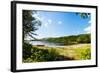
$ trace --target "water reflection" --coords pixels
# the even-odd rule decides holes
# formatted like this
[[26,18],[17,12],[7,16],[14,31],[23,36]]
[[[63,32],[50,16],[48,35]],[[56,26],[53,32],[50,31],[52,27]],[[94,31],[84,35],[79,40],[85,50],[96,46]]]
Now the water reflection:
[[63,43],[57,43],[45,41],[31,41],[29,42],[33,45],[39,45],[51,47],[62,46],[63,46]]

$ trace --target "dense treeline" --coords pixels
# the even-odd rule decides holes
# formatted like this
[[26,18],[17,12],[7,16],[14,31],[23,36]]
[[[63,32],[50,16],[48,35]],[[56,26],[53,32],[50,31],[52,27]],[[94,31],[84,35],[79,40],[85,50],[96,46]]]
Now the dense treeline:
[[67,36],[54,38],[45,38],[41,40],[43,40],[51,42],[60,43],[63,45],[68,45],[82,43],[91,43],[91,35],[89,34],[79,34],[81,35],[77,35]]

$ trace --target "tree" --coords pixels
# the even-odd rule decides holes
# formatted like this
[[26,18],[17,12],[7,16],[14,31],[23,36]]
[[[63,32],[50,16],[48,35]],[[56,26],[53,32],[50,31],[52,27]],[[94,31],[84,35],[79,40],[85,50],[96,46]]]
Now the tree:
[[90,13],[76,13],[77,16],[78,14],[81,18],[85,19],[89,17],[90,15]]
[[78,39],[77,37],[77,42],[80,43],[91,43],[91,38],[90,34],[86,34],[84,35],[79,35]]
[[39,29],[37,28],[41,25],[41,21],[36,17],[32,15],[34,15],[38,12],[30,10],[23,10],[23,60],[24,60],[30,57],[32,54],[31,49],[32,51],[32,45],[28,42],[27,42],[24,40],[28,37],[34,38],[35,39],[34,35],[38,35],[34,32],[37,30]]
[[26,39],[24,38],[29,37],[36,38],[32,35],[36,35],[38,34],[34,33],[38,28],[39,25],[40,27],[41,23],[41,21],[36,17],[32,15],[34,15],[38,12],[30,10],[29,10],[23,10],[23,38]]

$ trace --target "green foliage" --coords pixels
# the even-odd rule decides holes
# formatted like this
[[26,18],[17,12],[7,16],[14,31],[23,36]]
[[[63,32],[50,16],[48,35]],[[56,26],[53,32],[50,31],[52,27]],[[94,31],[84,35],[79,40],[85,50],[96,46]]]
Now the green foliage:
[[31,51],[32,45],[24,42],[23,45],[23,58],[26,59],[30,57],[32,53]]
[[90,14],[91,13],[75,13],[78,15],[82,18],[84,19],[89,18]]
[[91,43],[91,38],[89,34],[85,35],[80,35],[77,40],[78,43]]
[[90,44],[85,44],[82,46],[83,45],[70,46],[62,47],[64,48],[58,47],[52,47],[54,48],[50,47],[44,47],[46,46],[42,47],[34,46],[34,47],[29,44],[25,43],[24,46],[25,44],[23,54],[23,62],[26,63],[37,62],[41,62],[56,61],[62,61],[67,60],[65,61],[70,60],[87,60],[91,59],[91,53]]
[[90,49],[87,49],[82,52],[81,53],[81,58],[82,60],[91,59],[91,53]]
[[77,51],[76,52],[80,55],[80,59],[83,60],[87,60],[91,59],[91,49],[89,48],[84,47],[84,49],[80,48],[75,50]]
[[26,59],[23,59],[24,64],[25,63],[29,63],[34,62],[33,59],[31,59],[30,57]]
[[39,28],[37,27],[41,25],[41,21],[36,17],[32,15],[36,14],[36,11],[28,10],[23,10],[23,36],[24,40],[28,35],[29,38],[29,36],[33,38],[36,38],[32,36],[34,35],[38,35],[35,33],[33,32],[35,31]]
[[55,60],[56,61],[58,59],[59,55],[60,54],[56,51],[57,50],[52,48],[48,50],[48,54],[49,53],[47,57],[48,57],[48,61],[52,61]]
[[91,35],[89,34],[79,34],[81,35],[77,35],[67,36],[55,38],[45,38],[41,40],[43,40],[56,43],[61,43],[63,45],[69,45],[83,43],[91,43]]
[[[36,14],[36,11],[28,10],[23,10],[23,59],[26,60],[26,59],[29,60],[30,60],[30,56],[32,55],[32,50],[31,52],[32,48],[31,50],[32,46],[32,45],[28,43],[30,42],[25,42],[25,40],[27,37],[31,37],[35,39],[34,35],[38,35],[34,33],[34,32],[39,28],[37,27],[41,25],[41,21],[36,17],[32,15]],[[28,58],[29,59],[27,59],[27,58]]]
[[[38,47],[31,47],[31,55],[27,57],[27,54],[25,58],[23,57],[23,61],[24,63],[27,63],[27,62],[30,63],[31,62],[59,61],[59,60],[63,60],[64,58],[63,58],[64,57],[59,55],[59,53],[56,51],[57,50],[52,48],[51,49],[39,49]],[[26,57],[27,57],[27,58]],[[26,59],[25,58],[26,58]]]

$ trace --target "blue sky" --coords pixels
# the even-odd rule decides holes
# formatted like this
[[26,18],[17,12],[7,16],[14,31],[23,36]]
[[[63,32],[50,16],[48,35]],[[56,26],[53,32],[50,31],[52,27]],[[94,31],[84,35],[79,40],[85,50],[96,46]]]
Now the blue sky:
[[52,12],[46,11],[37,11],[37,14],[33,15],[34,16],[38,18],[42,23],[42,24],[39,28],[39,29],[34,32],[38,34],[39,35],[35,37],[37,38],[41,38],[52,37],[59,37],[64,36],[75,35],[87,33],[90,33],[91,20],[90,18],[92,17],[90,17],[86,19],[82,19],[80,16],[75,14],[75,12],[56,12],[50,11]]

